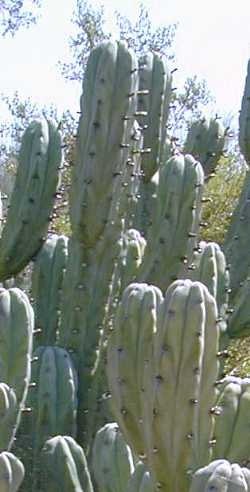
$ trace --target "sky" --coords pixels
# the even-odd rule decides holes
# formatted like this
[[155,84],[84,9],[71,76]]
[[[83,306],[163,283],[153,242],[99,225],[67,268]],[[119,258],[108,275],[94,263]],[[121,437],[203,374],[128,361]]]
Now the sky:
[[[248,59],[250,58],[250,4],[249,0],[165,0],[145,0],[144,4],[148,9],[154,25],[167,25],[178,22],[178,26],[174,46],[177,71],[175,77],[175,85],[179,88],[187,76],[195,75],[206,80],[209,88],[216,100],[216,108],[219,114],[235,114],[239,111],[246,73]],[[80,86],[63,80],[57,62],[69,59],[68,40],[73,28],[71,21],[75,0],[43,0],[43,7],[41,11],[41,18],[37,25],[28,30],[19,31],[14,38],[0,39],[0,58],[1,62],[0,93],[11,95],[16,91],[24,98],[30,97],[32,101],[44,105],[52,103],[62,111],[68,108],[77,112],[79,104]],[[105,6],[109,27],[113,26],[115,9],[135,20],[138,13],[140,1],[134,0],[92,0],[93,5],[101,3]]]

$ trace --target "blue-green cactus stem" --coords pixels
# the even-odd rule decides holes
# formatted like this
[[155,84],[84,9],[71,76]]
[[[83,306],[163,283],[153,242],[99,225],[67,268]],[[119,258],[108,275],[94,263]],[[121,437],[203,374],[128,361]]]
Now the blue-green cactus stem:
[[196,471],[192,478],[192,480],[189,492],[206,492],[210,491],[217,492],[250,492],[250,471],[246,468],[241,468],[239,464],[230,462],[223,459],[212,461],[209,465],[208,465]]
[[0,367],[1,381],[9,385],[15,392],[18,406],[23,407],[26,397],[30,380],[31,364],[32,344],[34,325],[34,317],[33,310],[26,295],[19,288],[6,289],[0,288]]
[[250,165],[250,60],[247,67],[247,73],[241,107],[239,119],[239,141],[240,149],[243,155],[248,166]]
[[46,441],[42,450],[41,455],[42,469],[43,473],[39,485],[41,492],[94,492],[86,459],[83,450],[72,437],[58,435]]
[[[114,324],[114,330],[111,334],[108,345],[108,361],[107,370],[109,387],[111,394],[111,410],[121,429],[127,442],[138,455],[144,456],[142,411],[140,399],[140,392],[143,386],[142,375],[145,357],[144,353],[147,349],[150,352],[153,334],[156,329],[156,325],[158,306],[162,301],[162,296],[161,292],[158,288],[144,284],[131,284],[126,289],[123,294],[121,303],[118,308]],[[147,403],[151,406],[151,400]]]
[[228,309],[230,286],[230,277],[229,270],[227,266],[225,256],[219,245],[217,243],[211,242],[207,243],[202,241],[199,245],[198,252],[195,252],[195,256],[193,264],[194,269],[189,272],[190,279],[199,281],[206,285],[210,293],[216,300],[218,311],[218,320],[220,331],[220,349],[224,348],[228,343],[229,339],[227,322],[228,318]]
[[143,134],[137,121],[135,119],[134,123],[129,141],[130,148],[129,149],[129,156],[126,165],[122,183],[122,188],[123,188],[120,199],[119,210],[119,215],[123,217],[125,230],[126,229],[133,227],[135,222],[136,212],[138,204],[141,200],[141,196],[139,192],[141,179],[142,179],[141,163],[141,159],[143,155]]
[[112,410],[127,441],[138,456],[145,461],[155,483],[165,492],[170,491],[188,491],[188,470],[193,470],[209,461],[212,455],[212,448],[214,417],[210,409],[215,405],[216,393],[215,382],[218,375],[218,360],[217,356],[219,336],[219,329],[217,325],[217,310],[215,301],[204,285],[198,282],[184,281],[179,280],[170,286],[164,300],[159,289],[145,284],[131,284],[125,291],[115,321],[114,330],[109,339],[107,368],[111,397]]
[[141,162],[142,178],[139,190],[140,198],[137,208],[135,227],[139,229],[146,237],[148,227],[150,223],[152,215],[151,204],[153,199],[154,189],[154,184],[150,181],[166,157],[165,143],[166,139],[166,129],[170,103],[172,94],[172,76],[167,65],[166,57],[155,53],[148,53],[139,58],[139,82],[138,105],[138,114],[137,118],[143,131],[143,152],[141,156]]
[[223,125],[218,117],[209,117],[211,118],[202,117],[202,119],[193,122],[188,132],[184,147],[184,152],[190,154],[202,164],[205,176],[211,175],[214,171],[225,149],[227,132]]
[[32,373],[32,382],[37,384],[31,388],[28,395],[27,404],[32,410],[30,416],[26,416],[27,420],[26,429],[29,429],[31,439],[34,452],[40,451],[46,439],[52,436],[62,433],[75,437],[76,433],[77,393],[77,378],[75,370],[69,354],[63,349],[59,347],[44,347],[40,346],[33,354]]
[[88,247],[93,247],[103,234],[108,220],[114,220],[118,211],[124,173],[129,155],[129,142],[135,118],[137,85],[138,84],[137,61],[132,51],[128,50],[125,44],[121,42],[115,43],[107,42],[101,44],[91,52],[86,69],[83,85],[83,95],[81,99],[81,109],[82,115],[79,123],[76,162],[73,170],[70,205],[70,213],[73,235],[80,240]]
[[231,291],[230,296],[230,303],[232,307],[235,302],[235,298],[241,286],[247,277],[250,266],[249,248],[250,228],[250,171],[247,171],[244,182],[238,202],[232,216],[231,222],[228,229],[223,246],[223,250],[225,254],[227,262],[230,268],[230,287]]
[[140,266],[141,266],[146,246],[146,241],[144,237],[135,229],[128,229],[122,234],[120,242],[121,249],[120,250],[118,271],[118,275],[119,291],[121,292],[132,282],[136,280]]
[[125,492],[128,481],[134,469],[132,453],[129,447],[125,441],[116,423],[108,423],[97,432],[93,445],[92,456],[92,465],[95,482],[98,486],[99,492]]
[[2,452],[0,455],[0,492],[17,492],[19,489],[24,477],[25,472],[24,467],[22,463],[16,456],[11,453],[7,452]]
[[14,441],[18,425],[19,424],[18,417],[20,410],[18,406],[16,395],[14,390],[5,383],[0,383],[0,452],[10,450]]
[[148,232],[147,245],[141,267],[137,278],[141,281],[150,282],[164,290],[175,280],[183,274],[183,271],[190,262],[193,254],[193,250],[197,243],[197,236],[199,227],[201,210],[201,202],[204,180],[204,175],[201,165],[190,156],[179,155],[172,158],[164,164],[159,171],[158,176],[158,184],[154,218]]
[[100,358],[100,339],[102,332],[112,285],[113,274],[118,255],[118,244],[123,226],[122,195],[127,189],[123,186],[127,167],[131,162],[130,156],[131,134],[135,122],[136,99],[138,80],[137,61],[132,51],[128,50],[124,43],[108,43],[102,44],[91,53],[86,70],[81,103],[82,113],[79,125],[76,163],[73,173],[70,208],[72,232],[69,249],[69,264],[65,278],[65,299],[69,299],[64,307],[59,339],[60,343],[72,353],[77,369],[81,375],[79,386],[79,419],[78,426],[80,443],[87,449],[98,428],[98,403],[101,399],[102,391],[96,374]]
[[34,346],[41,345],[55,345],[60,327],[62,304],[62,291],[63,281],[66,269],[68,250],[67,248],[68,238],[62,235],[60,236],[53,234],[47,240],[40,251],[35,261],[32,274],[32,296],[34,300],[33,304],[35,315],[35,327],[37,335],[34,339]]
[[144,128],[143,133],[144,148],[149,151],[143,153],[141,163],[143,174],[143,181],[148,183],[159,167],[161,163],[162,154],[162,150],[166,137],[166,126],[169,114],[169,109],[172,93],[172,76],[167,64],[167,58],[157,53],[150,52],[140,57],[139,62],[139,81],[138,108],[138,114],[137,118],[141,127]]
[[127,487],[125,492],[155,492],[155,487],[148,471],[145,466],[143,462],[138,462],[135,467],[134,473],[132,475],[128,482]]
[[49,218],[54,201],[54,197],[58,183],[59,170],[62,158],[60,136],[56,127],[51,121],[45,119],[32,122],[24,133],[19,158],[19,162],[15,184],[6,221],[0,242],[0,277],[2,281],[20,272],[40,249],[46,236],[49,224]]
[[78,386],[76,373],[69,354],[63,349],[59,347],[42,346],[37,348],[33,355],[32,372],[31,378],[32,382],[28,395],[26,405],[30,412],[24,413],[19,435],[19,439],[26,448],[23,458],[25,466],[29,475],[28,479],[32,484],[32,490],[36,491],[41,471],[40,453],[45,441],[51,437],[64,433],[70,436],[76,437],[77,415],[77,390]]
[[236,294],[234,301],[233,308],[230,313],[228,319],[228,335],[231,337],[242,337],[249,336],[250,332],[250,305],[249,301],[250,295],[250,278],[249,273],[246,278]]
[[250,443],[247,437],[248,429],[248,420],[250,412],[250,378],[226,377],[219,386],[219,395],[216,404],[216,412],[219,414],[216,418],[216,423],[214,432],[216,441],[213,451],[213,459],[224,458],[231,462],[237,462],[244,466],[248,464],[250,460]]

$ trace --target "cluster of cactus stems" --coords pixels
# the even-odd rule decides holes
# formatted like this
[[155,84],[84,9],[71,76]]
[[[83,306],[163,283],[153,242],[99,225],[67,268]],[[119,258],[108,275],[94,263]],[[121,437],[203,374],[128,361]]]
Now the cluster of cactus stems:
[[[243,336],[250,332],[250,257],[248,251],[250,232],[250,181],[249,170],[223,246],[202,241],[202,203],[207,200],[204,183],[213,174],[224,151],[228,132],[217,117],[193,122],[182,151],[171,144],[167,130],[172,92],[172,75],[163,56],[152,52],[138,59],[123,42],[105,42],[91,52],[85,74],[69,204],[71,228],[71,238],[49,233],[51,220],[56,213],[53,202],[57,195],[62,158],[60,136],[54,123],[45,119],[31,124],[23,136],[16,182],[6,220],[2,218],[2,233],[0,241],[0,280],[4,284],[33,260],[31,305],[26,294],[16,287],[0,291],[0,491],[157,492],[250,491],[250,447],[249,443],[250,379],[223,376],[223,361],[230,337]],[[250,161],[250,66],[248,71],[240,116],[239,143],[247,165]]]

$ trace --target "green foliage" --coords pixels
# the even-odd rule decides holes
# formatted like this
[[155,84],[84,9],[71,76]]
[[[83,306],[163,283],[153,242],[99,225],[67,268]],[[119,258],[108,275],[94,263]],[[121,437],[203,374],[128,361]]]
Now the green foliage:
[[201,237],[203,240],[216,242],[221,245],[222,244],[234,209],[237,203],[243,183],[245,175],[245,166],[239,165],[234,155],[230,155],[227,157],[222,157],[218,165],[215,175],[208,180],[205,189],[204,196],[209,200],[203,205],[202,222],[207,225],[205,226],[201,233]]

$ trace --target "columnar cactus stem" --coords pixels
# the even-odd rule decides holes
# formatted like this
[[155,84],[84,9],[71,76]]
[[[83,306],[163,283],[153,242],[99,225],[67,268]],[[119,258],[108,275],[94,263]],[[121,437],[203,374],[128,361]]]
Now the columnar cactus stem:
[[224,492],[250,492],[250,471],[246,468],[242,468],[236,463],[232,464],[225,460],[221,459],[214,461],[207,466],[196,471],[192,479],[191,487],[189,492],[205,492],[209,491]]
[[250,165],[250,123],[249,119],[250,115],[250,60],[249,60],[247,69],[247,73],[241,107],[239,119],[239,141],[240,149],[245,159],[247,164]]
[[86,451],[94,436],[98,425],[97,408],[102,393],[96,374],[100,356],[99,344],[106,312],[106,308],[111,290],[113,273],[118,253],[118,243],[122,228],[122,194],[127,188],[123,186],[126,173],[126,167],[131,165],[130,147],[132,130],[134,126],[138,80],[137,62],[134,54],[122,43],[103,43],[91,53],[86,70],[81,103],[82,116],[79,123],[76,165],[74,165],[70,209],[72,232],[69,249],[69,263],[65,280],[65,296],[69,301],[65,306],[60,334],[60,345],[70,350],[78,371],[81,375],[79,390],[79,438]]
[[42,245],[49,226],[49,216],[53,205],[55,192],[57,188],[59,171],[62,157],[60,136],[57,129],[53,123],[45,119],[38,122],[36,121],[30,124],[23,136],[22,144],[19,156],[19,164],[14,189],[11,198],[10,206],[0,242],[0,277],[2,281],[16,274],[23,269],[39,250]]
[[4,383],[0,383],[0,451],[10,450],[12,446],[15,436],[18,424],[18,415],[20,411],[18,407],[16,395],[13,389]]
[[43,474],[39,488],[43,492],[94,492],[93,489],[87,463],[83,450],[71,437],[60,435],[46,441],[41,453],[41,457]]
[[225,148],[226,132],[218,117],[213,118],[203,118],[199,121],[195,121],[190,127],[184,147],[185,153],[190,154],[202,164],[205,176],[209,176],[214,171]]
[[148,233],[148,238],[142,265],[137,278],[141,281],[150,282],[164,290],[175,280],[180,276],[182,272],[190,262],[193,254],[193,250],[197,243],[197,235],[199,227],[201,208],[201,202],[204,180],[204,176],[201,165],[190,156],[184,156],[180,155],[172,158],[163,165],[159,172],[156,204],[155,209],[154,219]]
[[122,431],[136,453],[146,462],[155,483],[165,492],[170,490],[176,492],[188,490],[188,472],[208,462],[212,455],[212,449],[214,418],[210,408],[215,405],[216,393],[215,383],[218,373],[218,362],[217,358],[219,331],[217,324],[217,311],[215,302],[205,286],[200,283],[187,280],[174,282],[169,288],[164,299],[158,289],[142,284],[132,284],[125,290],[115,323],[114,331],[109,340],[108,355],[108,376],[111,394],[112,409]]
[[68,239],[64,236],[58,236],[54,234],[47,240],[36,258],[33,269],[32,276],[32,296],[34,300],[35,326],[38,336],[34,338],[34,344],[44,345],[52,345],[56,343],[61,320],[62,300],[62,291],[63,281],[66,269],[68,252],[67,247]]
[[155,492],[155,487],[148,471],[145,466],[142,462],[138,462],[135,467],[134,473],[132,475],[127,485],[126,492]]
[[233,463],[235,462],[239,463],[243,466],[247,466],[250,461],[250,447],[249,440],[246,436],[248,431],[248,418],[250,411],[250,379],[246,378],[226,377],[219,386],[220,393],[216,405],[216,411],[219,415],[216,419],[215,431],[216,441],[213,451],[213,459],[218,459],[222,457]]
[[23,480],[25,472],[24,467],[20,460],[15,456],[11,453],[7,452],[2,452],[0,455],[0,492],[17,492]]
[[34,492],[37,490],[38,485],[42,471],[41,467],[40,452],[46,440],[53,436],[64,433],[70,436],[76,437],[77,402],[77,376],[73,364],[69,355],[64,349],[57,347],[41,346],[34,353],[32,367],[32,387],[30,388],[26,404],[29,411],[23,417],[19,439],[22,439],[23,447],[26,446],[24,457],[25,466],[30,475],[29,481]]
[[137,209],[137,217],[135,225],[146,237],[148,227],[152,218],[151,202],[154,191],[154,186],[151,181],[152,177],[158,170],[162,163],[164,152],[164,146],[166,138],[166,129],[170,103],[172,94],[172,76],[168,68],[166,58],[156,53],[149,53],[139,58],[139,85],[137,118],[143,131],[143,135],[144,149],[141,160],[142,178],[139,190],[140,196]]
[[116,423],[108,423],[97,432],[93,445],[92,458],[92,465],[95,482],[97,483],[99,492],[125,492],[127,483],[134,469],[134,465],[131,451],[129,447],[126,443]]
[[218,322],[220,330],[220,349],[225,348],[229,341],[227,321],[228,319],[228,309],[230,286],[230,276],[225,257],[219,245],[212,242],[209,243],[201,242],[198,249],[200,251],[195,253],[194,269],[190,274],[190,278],[193,280],[199,281],[206,285],[209,291],[216,301],[218,310]]
[[143,131],[144,141],[144,148],[149,150],[142,155],[142,160],[141,164],[143,172],[143,181],[148,183],[160,166],[162,157],[162,151],[166,137],[166,126],[169,114],[169,109],[172,93],[172,76],[167,64],[167,58],[157,53],[148,53],[139,58],[139,83],[138,106],[138,120],[142,128],[146,127]]
[[15,391],[18,407],[22,407],[26,398],[30,379],[32,346],[34,323],[34,317],[32,308],[26,295],[19,288],[5,289],[0,288],[0,367],[1,381],[7,384]]
[[223,247],[227,262],[230,268],[230,286],[231,290],[230,299],[230,303],[233,305],[235,301],[235,297],[246,278],[250,267],[250,263],[248,251],[250,232],[250,171],[248,170],[246,174],[244,182],[238,203],[233,213],[232,219],[226,235]]

